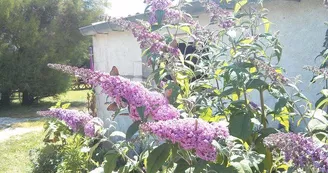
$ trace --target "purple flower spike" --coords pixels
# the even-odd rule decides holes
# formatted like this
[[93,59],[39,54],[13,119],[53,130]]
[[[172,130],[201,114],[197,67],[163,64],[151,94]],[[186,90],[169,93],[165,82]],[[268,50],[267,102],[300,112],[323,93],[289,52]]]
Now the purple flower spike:
[[36,112],[40,115],[43,116],[47,116],[51,117],[56,118],[63,121],[75,132],[84,127],[86,123],[90,121],[92,118],[92,116],[86,113],[75,110],[61,109],[55,108],[57,109],[51,109],[47,111],[42,111]]
[[[138,107],[145,107],[145,117],[151,116],[155,120],[162,120],[177,119],[180,115],[178,111],[175,107],[169,105],[167,98],[163,95],[159,93],[147,90],[141,83],[131,81],[125,78],[118,76],[111,76],[110,74],[106,73],[99,72],[88,69],[80,68],[57,64],[49,64],[48,66],[51,68],[62,71],[66,73],[78,76],[88,83],[95,86],[99,86],[103,89],[102,92],[113,98],[117,101],[125,100],[129,104],[130,108],[130,117],[135,121],[141,120],[137,110]],[[119,102],[118,105],[122,105]]]
[[303,135],[291,133],[278,133],[270,135],[264,139],[264,144],[271,148],[276,148],[283,152],[285,156],[285,161],[292,161],[298,167],[303,168],[307,166],[313,166],[321,172],[328,172],[328,145],[320,146],[313,141],[311,137],[304,137]]
[[212,141],[216,139],[226,139],[229,135],[228,128],[221,123],[214,123],[210,124],[201,119],[187,118],[186,119],[172,120],[163,121],[155,122],[149,122],[141,125],[141,129],[146,132],[150,132],[163,139],[169,140],[174,143],[178,143],[182,148],[188,150],[195,149],[196,155],[205,160],[210,161],[215,161],[217,154],[215,147],[212,145]]

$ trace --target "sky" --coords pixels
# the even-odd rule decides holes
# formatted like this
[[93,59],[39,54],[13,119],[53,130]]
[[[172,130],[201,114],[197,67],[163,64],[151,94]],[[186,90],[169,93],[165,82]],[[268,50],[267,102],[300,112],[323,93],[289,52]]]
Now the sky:
[[112,3],[111,4],[111,7],[108,9],[106,9],[106,14],[113,17],[125,17],[129,15],[135,15],[137,12],[142,13],[143,13],[146,6],[143,2],[145,0],[112,0],[108,2]]

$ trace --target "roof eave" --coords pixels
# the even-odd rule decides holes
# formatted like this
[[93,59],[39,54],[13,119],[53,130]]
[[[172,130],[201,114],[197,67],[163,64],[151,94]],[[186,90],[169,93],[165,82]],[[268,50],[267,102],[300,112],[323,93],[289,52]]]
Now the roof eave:
[[[114,24],[107,21],[103,21],[96,24],[91,25],[79,28],[80,32],[83,36],[92,36],[98,34],[107,34],[112,31],[121,31],[120,27]],[[195,1],[191,3],[191,6],[187,6],[185,7],[185,11],[193,15],[196,15],[201,13],[205,11],[204,7],[203,7],[199,1]],[[133,16],[129,16],[124,19],[126,19],[132,21],[140,20],[144,20],[148,18],[148,13],[143,13],[145,14],[138,14]],[[233,4],[233,3],[228,4],[226,3],[220,3],[221,7],[227,9],[232,9],[234,5]]]

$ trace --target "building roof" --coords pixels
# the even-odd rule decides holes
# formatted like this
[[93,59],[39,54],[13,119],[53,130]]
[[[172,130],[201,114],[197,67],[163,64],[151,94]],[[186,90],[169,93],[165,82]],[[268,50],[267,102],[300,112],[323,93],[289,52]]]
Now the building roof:
[[[90,36],[98,34],[106,34],[113,31],[121,31],[121,28],[117,25],[113,23],[106,21],[100,21],[102,22],[97,22],[90,25],[79,28],[81,34],[85,36]],[[204,7],[203,7],[199,1],[193,1],[192,3],[191,1],[191,6],[186,6],[184,10],[189,13],[195,15],[199,14],[205,11]],[[141,20],[139,19],[144,19],[144,20],[148,18],[148,13],[143,13],[145,14],[134,14],[136,15],[126,17],[125,19],[132,21]],[[220,3],[220,7],[227,9],[231,9],[235,6],[234,5],[233,3],[224,3],[226,2]],[[216,0],[219,1],[221,0]]]

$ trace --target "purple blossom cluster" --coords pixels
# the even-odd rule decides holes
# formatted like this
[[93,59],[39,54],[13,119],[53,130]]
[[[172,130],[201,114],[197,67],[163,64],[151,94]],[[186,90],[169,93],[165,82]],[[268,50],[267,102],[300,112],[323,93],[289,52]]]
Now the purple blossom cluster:
[[190,150],[194,149],[197,156],[205,160],[210,161],[216,161],[217,152],[215,148],[212,144],[212,141],[216,139],[225,139],[229,136],[229,132],[227,127],[221,123],[214,123],[210,124],[201,119],[189,118],[185,118],[187,119],[171,120],[154,122],[150,122],[142,124],[140,128],[145,132],[149,132],[154,134],[162,139],[170,140],[174,143],[178,143],[182,148],[186,150]]
[[172,0],[146,0],[145,2],[152,7],[150,9],[150,14],[149,23],[152,25],[158,22],[156,12],[160,12],[159,11],[163,13],[162,20],[163,23],[172,24],[178,24],[182,16],[182,13],[178,10],[171,8],[173,5]]
[[90,115],[81,111],[64,109],[54,108],[56,109],[51,109],[47,111],[42,111],[36,112],[40,115],[43,116],[47,116],[51,117],[56,118],[63,121],[75,132],[80,131],[78,130],[84,129],[85,134],[90,137],[93,137],[97,135],[96,127],[102,128],[101,127],[103,126],[103,122],[98,118],[94,118]]
[[[188,23],[193,31],[193,39],[196,41],[207,42],[211,41],[209,33],[211,33],[203,27],[189,15],[177,9],[172,8],[173,5],[171,0],[147,0],[144,2],[150,5],[150,12],[149,23],[143,22],[134,22],[123,19],[110,19],[111,22],[120,26],[125,30],[131,30],[135,38],[136,37],[141,49],[149,49],[152,53],[157,54],[168,54],[174,57],[178,57],[181,53],[177,46],[172,46],[166,43],[165,39],[162,35],[157,32],[151,32],[150,26],[158,22],[156,17],[159,9],[163,14],[162,23],[167,24],[177,24],[180,22]],[[228,28],[233,27],[234,23],[231,19],[231,13],[221,8],[219,5],[212,1],[208,2],[203,1],[202,3],[207,9],[210,13],[213,20],[219,21],[219,25],[223,28]]]
[[125,30],[131,30],[134,36],[137,40],[139,42],[141,50],[142,49],[149,49],[152,53],[159,54],[168,53],[171,55],[176,57],[180,55],[180,51],[177,47],[173,47],[167,44],[166,43],[164,37],[160,34],[156,32],[151,32],[150,29],[150,25],[147,25],[147,23],[140,23],[128,21],[124,19],[114,19],[110,21],[120,26]]
[[164,10],[172,6],[173,5],[172,0],[145,0],[145,3],[149,5],[151,5],[151,11],[156,12],[154,11],[160,10]]
[[270,78],[272,82],[277,83],[286,84],[288,82],[288,78],[287,78],[280,73],[277,72],[276,69],[268,64],[261,60],[257,60],[253,59],[254,60],[251,60],[253,64],[257,66],[257,68],[258,68],[264,71],[269,78]]
[[312,72],[317,75],[323,75],[323,76],[326,80],[328,77],[328,71],[326,69],[322,68],[320,68],[312,66],[305,66],[304,69]]
[[258,105],[252,101],[250,101],[249,104],[250,105],[252,109],[256,110],[260,110],[261,109],[259,105]]
[[97,135],[97,132],[99,128],[100,130],[103,126],[104,125],[102,120],[99,118],[98,117],[94,117],[94,118],[89,121],[89,122],[85,124],[84,128],[84,132],[86,136],[93,137]]
[[174,107],[169,105],[167,98],[163,95],[157,92],[150,91],[138,82],[134,82],[122,77],[118,76],[111,76],[111,74],[94,71],[92,71],[89,69],[80,68],[57,64],[49,64],[48,66],[51,68],[62,71],[66,73],[78,76],[88,83],[94,86],[99,86],[102,88],[102,92],[106,94],[114,99],[118,105],[123,105],[122,102],[127,102],[129,106],[130,112],[130,117],[135,121],[141,120],[137,110],[138,107],[145,107],[145,117],[151,117],[155,120],[164,120],[177,119],[180,115],[179,111]]
[[315,143],[310,137],[306,137],[302,135],[293,133],[275,133],[277,134],[272,134],[265,138],[264,139],[264,144],[271,148],[276,148],[283,152],[285,157],[285,161],[292,161],[298,167],[303,168],[307,166],[313,166],[321,172],[328,172],[328,145],[320,146]]
[[215,2],[211,0],[208,2],[204,0],[201,0],[202,3],[205,7],[208,13],[209,12],[211,16],[211,21],[215,21],[219,22],[219,26],[226,29],[229,28],[230,28],[235,24],[233,20],[231,20],[231,16],[232,16],[231,12],[228,11],[223,9]]

